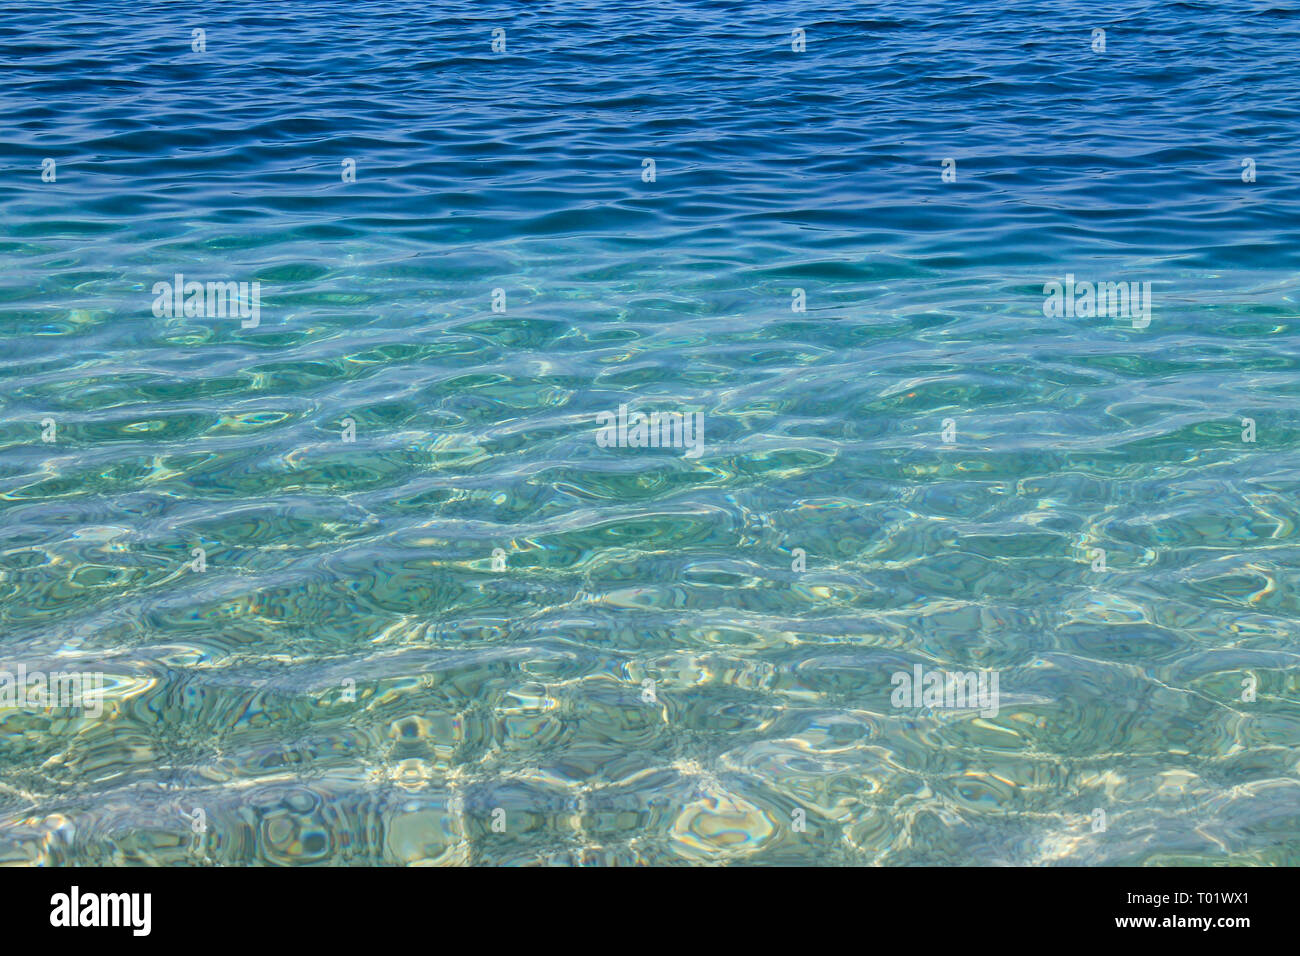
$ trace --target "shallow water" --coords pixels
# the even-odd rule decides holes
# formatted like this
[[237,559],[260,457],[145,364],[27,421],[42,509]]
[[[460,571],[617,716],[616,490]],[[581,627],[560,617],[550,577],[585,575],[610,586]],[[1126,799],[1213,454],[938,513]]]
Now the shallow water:
[[[397,3],[59,3],[0,7],[5,184],[0,191],[0,637],[4,668],[105,674],[104,706],[0,709],[0,862],[49,864],[462,863],[1067,864],[1300,863],[1300,601],[1300,315],[1299,7],[1283,3]],[[598,446],[597,417],[620,407],[704,414],[703,450]],[[932,670],[997,672],[998,713],[894,705],[891,677]],[[155,283],[186,280],[260,283],[259,319],[154,314]],[[1045,315],[1045,283],[1150,282],[1150,319]]]

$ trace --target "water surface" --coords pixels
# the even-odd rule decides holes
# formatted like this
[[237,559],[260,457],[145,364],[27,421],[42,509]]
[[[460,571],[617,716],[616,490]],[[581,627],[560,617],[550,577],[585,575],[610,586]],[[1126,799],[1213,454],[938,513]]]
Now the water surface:
[[[258,3],[226,2],[0,5],[0,664],[105,674],[104,708],[0,709],[0,862],[34,864],[1300,864],[1299,562],[1300,9],[1289,2],[979,3]],[[704,453],[597,446],[596,416],[620,407],[704,413]],[[999,673],[999,713],[892,706],[891,673],[923,669]],[[1151,283],[1151,322],[1044,315],[1044,284],[1065,279]],[[197,281],[260,282],[260,321],[153,314],[154,286],[178,273]]]

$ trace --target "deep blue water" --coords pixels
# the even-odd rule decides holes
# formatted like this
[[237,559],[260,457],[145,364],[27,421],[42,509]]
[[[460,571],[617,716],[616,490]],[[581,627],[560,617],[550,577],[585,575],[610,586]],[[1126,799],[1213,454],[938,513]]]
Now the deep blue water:
[[[105,675],[103,707],[0,708],[0,863],[551,863],[1039,864],[1300,863],[1300,600],[1300,313],[1300,7],[1291,3],[380,3],[76,3],[0,4],[0,666]],[[701,452],[598,444],[598,422],[621,407],[702,417]],[[895,704],[892,676],[928,671],[997,673],[998,711]],[[158,284],[186,281],[259,284],[256,319],[159,307]],[[1046,287],[1068,280],[1150,289],[1147,315],[1052,314]]]

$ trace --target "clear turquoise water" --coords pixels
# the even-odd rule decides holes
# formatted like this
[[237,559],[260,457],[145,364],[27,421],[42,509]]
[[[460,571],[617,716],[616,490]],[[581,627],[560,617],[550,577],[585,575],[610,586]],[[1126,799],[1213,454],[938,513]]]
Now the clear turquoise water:
[[[104,714],[69,708],[0,709],[0,862],[41,864],[464,863],[1053,864],[1300,864],[1300,602],[1300,421],[1299,9],[1281,2],[1217,3],[324,3],[63,3],[0,6],[0,125],[0,650],[4,667],[105,673]],[[999,715],[892,708],[890,674],[914,666],[1000,673]],[[623,405],[705,413],[705,452],[597,447],[595,416]],[[1045,317],[1043,284],[1065,278],[1152,282],[1152,322]],[[152,314],[152,286],[179,273],[198,280],[261,282],[261,323]]]

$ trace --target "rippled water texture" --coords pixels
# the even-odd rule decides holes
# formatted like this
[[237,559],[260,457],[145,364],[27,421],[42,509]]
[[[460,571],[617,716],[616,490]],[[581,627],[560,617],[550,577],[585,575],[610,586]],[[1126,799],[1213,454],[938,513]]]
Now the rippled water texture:
[[[105,674],[104,708],[17,706],[0,711],[0,863],[183,863],[1300,864],[1298,627],[1300,408],[1300,9],[1293,0],[1233,3],[262,3],[5,3],[0,20],[0,629],[4,668]],[[703,449],[601,447],[596,417],[620,407],[704,414]],[[999,712],[893,705],[893,673],[996,671]],[[1151,282],[1151,321],[1045,313],[1045,283]],[[260,320],[154,312],[156,283],[185,280],[260,283]]]

